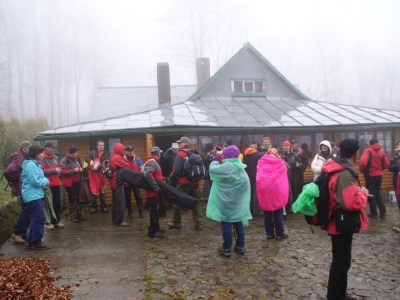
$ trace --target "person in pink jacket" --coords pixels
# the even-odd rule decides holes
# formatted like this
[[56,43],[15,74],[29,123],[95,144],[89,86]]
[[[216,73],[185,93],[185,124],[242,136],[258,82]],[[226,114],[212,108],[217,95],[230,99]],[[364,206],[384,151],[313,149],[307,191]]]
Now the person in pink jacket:
[[267,154],[258,159],[256,178],[256,186],[259,206],[264,211],[264,223],[267,239],[271,239],[275,238],[280,239],[288,238],[288,234],[284,233],[283,214],[283,209],[288,202],[289,192],[289,185],[287,173],[288,171],[284,160],[280,158],[279,154],[275,148],[269,148]]
[[[328,215],[331,216],[335,209],[339,207],[344,211],[359,211],[359,215],[361,222],[360,231],[364,230],[369,224],[368,219],[365,213],[365,207],[367,203],[368,190],[357,185],[357,172],[351,164],[359,149],[358,141],[354,139],[349,138],[340,142],[340,151],[339,156],[327,161],[322,167],[322,171],[329,174],[329,204]],[[327,297],[329,299],[356,299],[347,294],[347,274],[350,268],[352,259],[351,253],[353,233],[340,234],[336,229],[336,225],[335,218],[331,218],[328,224],[327,231],[331,237],[332,247],[332,260],[329,275]]]

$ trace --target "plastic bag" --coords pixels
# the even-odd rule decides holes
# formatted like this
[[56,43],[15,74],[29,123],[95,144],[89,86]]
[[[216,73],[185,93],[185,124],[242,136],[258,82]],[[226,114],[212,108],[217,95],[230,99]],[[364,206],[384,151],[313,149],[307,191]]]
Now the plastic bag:
[[315,204],[315,198],[319,197],[319,190],[318,186],[314,183],[313,182],[308,184],[303,187],[302,192],[298,197],[296,201],[292,206],[292,209],[294,213],[299,212],[306,215],[311,216],[313,216],[317,214],[317,208]]

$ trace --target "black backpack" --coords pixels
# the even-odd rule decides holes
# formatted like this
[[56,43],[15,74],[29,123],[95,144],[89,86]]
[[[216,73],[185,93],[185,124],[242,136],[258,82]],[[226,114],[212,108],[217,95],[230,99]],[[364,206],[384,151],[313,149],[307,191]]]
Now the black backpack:
[[[316,179],[315,183],[319,189],[319,197],[314,199],[317,210],[317,214],[313,216],[309,216],[305,215],[305,218],[308,224],[321,227],[320,228],[326,231],[328,225],[330,216],[328,215],[329,203],[329,184],[330,174],[324,172]],[[313,231],[311,227],[312,233]]]
[[193,150],[188,151],[184,150],[181,150],[186,152],[186,156],[183,167],[183,174],[188,180],[192,182],[196,182],[200,180],[205,179],[206,175],[206,171],[205,169],[204,162],[201,156],[193,152]]

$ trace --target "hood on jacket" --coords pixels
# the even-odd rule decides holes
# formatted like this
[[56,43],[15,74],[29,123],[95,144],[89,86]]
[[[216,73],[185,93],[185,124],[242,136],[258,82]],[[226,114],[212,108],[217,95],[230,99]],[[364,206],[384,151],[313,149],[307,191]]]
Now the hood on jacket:
[[330,142],[328,140],[324,140],[320,142],[319,147],[320,152],[321,150],[320,151],[321,145],[324,145],[328,147],[329,148],[329,152],[331,155],[332,151],[332,148]]
[[27,159],[28,157],[29,156],[25,153],[21,151],[17,151],[10,155],[10,161],[13,161],[16,157],[20,157],[24,159]]
[[113,154],[121,155],[122,157],[123,151],[125,148],[125,146],[124,145],[120,143],[116,143],[113,148],[112,153]]
[[342,170],[347,169],[356,177],[358,177],[358,173],[357,172],[351,164],[350,162],[345,159],[341,157],[336,157],[324,163],[322,167],[322,171],[326,173],[330,173],[342,171]]
[[250,155],[255,153],[259,151],[258,150],[254,148],[246,148],[244,152],[244,155]]
[[374,151],[378,151],[377,152],[381,150],[382,146],[378,143],[376,143],[374,144],[369,146],[368,148],[369,148]]

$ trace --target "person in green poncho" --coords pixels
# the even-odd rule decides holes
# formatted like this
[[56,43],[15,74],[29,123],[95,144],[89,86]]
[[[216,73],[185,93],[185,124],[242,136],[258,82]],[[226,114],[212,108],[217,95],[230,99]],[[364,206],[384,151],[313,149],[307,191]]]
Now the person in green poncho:
[[210,165],[209,173],[212,181],[213,181],[207,206],[206,216],[215,221],[221,222],[223,241],[222,247],[218,247],[218,253],[226,257],[231,257],[232,239],[232,226],[234,227],[237,235],[236,243],[234,247],[235,252],[241,254],[245,254],[245,241],[244,226],[248,225],[248,221],[252,218],[250,211],[250,182],[247,174],[245,171],[246,165],[239,160],[240,149],[235,146],[228,146],[223,151],[224,159],[220,165],[219,160],[219,155],[215,155]]

